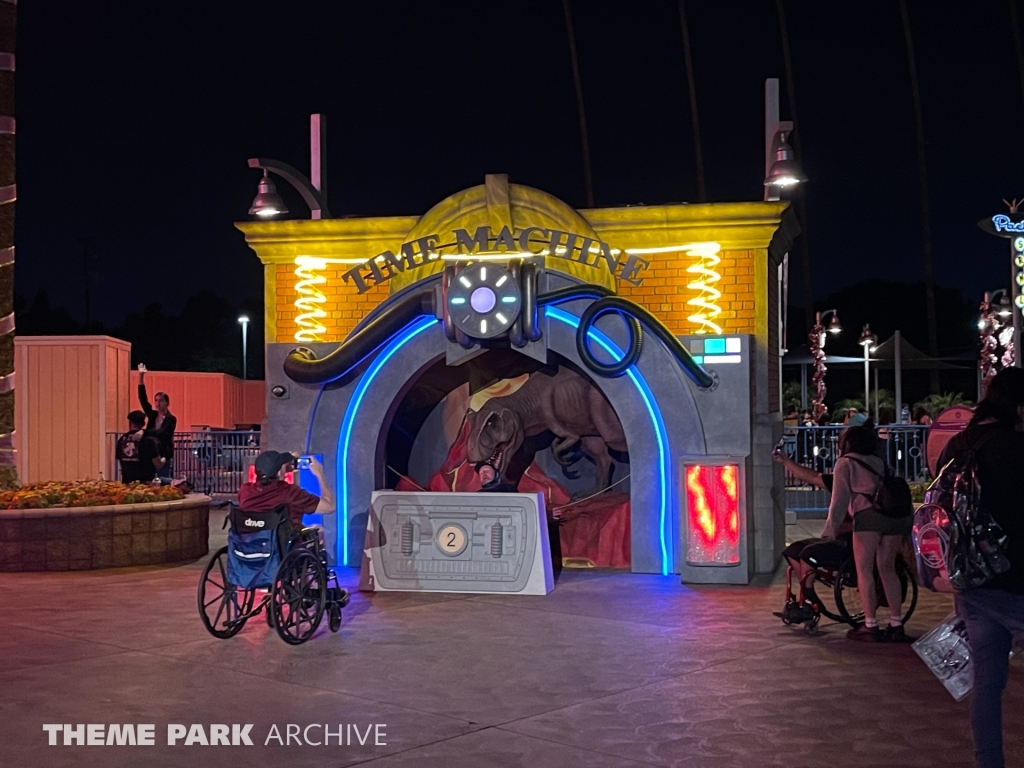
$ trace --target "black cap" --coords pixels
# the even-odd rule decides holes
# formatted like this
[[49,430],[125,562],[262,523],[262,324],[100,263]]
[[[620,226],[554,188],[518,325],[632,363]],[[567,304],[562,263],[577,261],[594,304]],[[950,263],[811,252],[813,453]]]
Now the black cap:
[[256,458],[255,465],[255,470],[258,476],[266,478],[271,478],[275,477],[283,466],[289,463],[296,463],[297,459],[294,455],[270,450],[263,452]]

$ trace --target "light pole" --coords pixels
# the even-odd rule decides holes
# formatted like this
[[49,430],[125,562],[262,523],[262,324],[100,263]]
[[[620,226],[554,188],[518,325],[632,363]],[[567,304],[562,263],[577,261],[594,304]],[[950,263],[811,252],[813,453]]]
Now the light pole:
[[[864,324],[858,343],[863,347],[864,359],[864,378],[865,400],[865,410],[870,412],[870,352],[873,351],[878,341],[878,336],[872,333],[869,324]],[[876,404],[876,420],[878,409]]]
[[[827,390],[825,383],[825,376],[826,372],[824,348],[828,332],[834,335],[841,332],[842,328],[838,318],[837,310],[831,309],[823,312],[817,312],[815,316],[815,323],[809,334],[810,350],[814,360],[815,371],[812,379],[815,389],[812,410],[813,418],[816,422],[826,412],[824,403]],[[833,316],[826,330],[823,322],[828,315]]]
[[276,192],[275,186],[268,176],[271,172],[288,181],[300,194],[309,207],[312,219],[332,218],[326,200],[326,116],[318,114],[310,115],[311,179],[286,163],[266,158],[249,158],[248,163],[249,167],[262,169],[263,173],[258,192],[249,211],[251,216],[266,219],[289,213]]
[[247,331],[249,320],[247,316],[243,315],[238,318],[238,322],[242,325],[242,364],[243,374],[242,379],[247,380]]

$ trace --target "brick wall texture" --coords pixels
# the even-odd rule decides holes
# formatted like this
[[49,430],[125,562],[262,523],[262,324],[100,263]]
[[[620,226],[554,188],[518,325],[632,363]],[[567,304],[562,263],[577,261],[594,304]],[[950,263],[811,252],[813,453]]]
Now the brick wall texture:
[[[698,327],[686,319],[694,312],[685,303],[697,293],[686,287],[694,278],[686,270],[695,260],[685,254],[668,254],[649,255],[650,263],[640,287],[619,281],[619,294],[640,304],[657,317],[676,335],[693,334]],[[716,270],[722,277],[715,285],[723,294],[718,303],[723,310],[716,321],[725,333],[756,334],[757,302],[769,301],[768,288],[755,286],[755,259],[759,254],[755,251],[724,251]],[[365,294],[357,294],[354,286],[344,284],[340,275],[349,268],[345,265],[329,265],[319,272],[328,282],[318,286],[328,299],[321,307],[328,315],[321,322],[328,329],[322,336],[322,341],[342,341],[360,320],[388,296],[388,285],[371,287]],[[291,343],[298,328],[296,321],[295,267],[291,264],[278,264],[276,272],[276,296],[277,342]],[[762,251],[759,258],[767,258]]]

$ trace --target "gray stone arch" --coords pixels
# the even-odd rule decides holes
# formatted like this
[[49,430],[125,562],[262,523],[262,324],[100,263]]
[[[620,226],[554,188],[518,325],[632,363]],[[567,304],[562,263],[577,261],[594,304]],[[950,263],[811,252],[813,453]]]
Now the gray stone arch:
[[[645,399],[629,376],[610,379],[592,375],[592,379],[607,397],[622,422],[630,452],[632,571],[653,573],[678,572],[679,461],[682,456],[705,455],[705,439],[691,385],[669,353],[654,337],[648,337],[635,371],[647,385],[647,399],[660,412],[662,440]],[[421,373],[445,354],[447,343],[439,323],[435,323],[398,348],[380,354],[357,379],[336,390],[324,390],[314,414],[310,434],[310,451],[324,454],[328,480],[337,489],[339,517],[325,520],[328,531],[339,543],[339,560],[346,531],[334,529],[342,523],[347,524],[348,564],[357,565],[361,559],[366,517],[372,493],[381,483],[380,451],[381,437],[401,399]],[[555,318],[557,311],[544,318],[544,333],[549,348],[585,370],[576,350],[576,330],[572,325]],[[388,353],[388,360],[374,375],[355,411],[348,453],[340,457],[340,436],[346,411],[364,377],[370,376],[378,359]],[[623,325],[612,317],[600,321],[598,329],[622,350],[627,339]],[[590,301],[563,304],[558,309],[577,318]]]

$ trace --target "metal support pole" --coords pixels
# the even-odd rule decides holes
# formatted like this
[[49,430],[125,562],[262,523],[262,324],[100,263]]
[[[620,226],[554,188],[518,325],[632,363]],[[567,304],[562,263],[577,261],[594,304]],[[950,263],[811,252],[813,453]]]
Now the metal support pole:
[[[326,131],[327,127],[326,116],[321,114],[312,114],[310,120],[311,183],[314,188],[318,190],[322,199],[326,200],[327,196],[326,183],[327,179],[326,172]],[[313,219],[321,219],[321,211],[316,209],[313,213]]]
[[870,350],[870,343],[863,343],[862,345],[864,353],[864,381],[865,401],[864,405],[865,411],[870,412],[870,362],[869,358]]
[[[765,175],[766,179],[772,162],[772,148],[773,138],[779,122],[779,80],[775,78],[768,78],[765,82]],[[764,186],[764,201],[776,201],[780,199],[778,187]]]
[[1010,290],[1008,294],[1012,300],[1010,306],[1013,325],[1013,366],[1019,368],[1022,366],[1021,341],[1021,309],[1015,305],[1014,296],[1014,286],[1018,285],[1017,280],[1017,276],[1021,269],[1015,265],[1015,251],[1013,243],[1013,238],[1007,240],[1010,250]]
[[801,407],[802,411],[807,409],[808,405],[807,396],[807,365],[802,363],[800,367],[801,373]]
[[896,413],[896,421],[899,422],[901,418],[903,402],[902,389],[901,350],[901,333],[898,329],[894,335],[895,350],[894,355],[895,381],[895,402],[894,406]]
[[874,373],[875,406],[874,415],[874,420],[876,425],[879,424],[880,418],[880,405],[879,382],[879,370],[876,366]]

